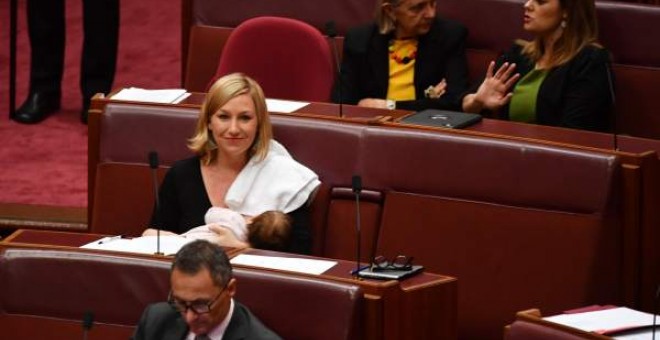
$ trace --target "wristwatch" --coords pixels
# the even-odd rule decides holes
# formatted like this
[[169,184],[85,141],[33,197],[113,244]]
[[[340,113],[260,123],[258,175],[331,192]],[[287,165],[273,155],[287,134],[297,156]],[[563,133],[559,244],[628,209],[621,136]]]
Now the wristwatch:
[[396,102],[394,100],[386,99],[386,108],[390,110],[394,110],[396,107]]

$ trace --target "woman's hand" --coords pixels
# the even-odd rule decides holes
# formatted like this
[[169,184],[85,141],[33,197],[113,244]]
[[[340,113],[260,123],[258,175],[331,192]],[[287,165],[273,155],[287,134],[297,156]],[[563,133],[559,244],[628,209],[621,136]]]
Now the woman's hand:
[[233,232],[226,228],[214,223],[215,224],[208,224],[207,226],[211,232],[213,232],[215,236],[213,242],[225,247],[244,248],[250,246],[249,243],[241,241],[237,239]]
[[428,98],[435,99],[439,98],[446,92],[447,84],[445,79],[442,79],[437,85],[433,86],[429,86],[424,92],[425,96]]
[[463,100],[463,110],[467,112],[478,112],[483,109],[496,110],[500,108],[509,102],[513,94],[509,91],[521,75],[517,73],[513,74],[516,64],[505,63],[493,74],[495,64],[492,60],[488,67],[486,77],[478,89],[476,93],[465,96]]
[[383,99],[369,98],[365,98],[361,100],[360,100],[357,105],[363,107],[375,108],[386,109],[387,107],[387,101]]

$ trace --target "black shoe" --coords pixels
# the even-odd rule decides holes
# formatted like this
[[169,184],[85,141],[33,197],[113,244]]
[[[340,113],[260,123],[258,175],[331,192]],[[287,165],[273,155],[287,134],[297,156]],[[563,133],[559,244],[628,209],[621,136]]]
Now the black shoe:
[[60,108],[60,93],[56,92],[52,93],[35,92],[30,94],[26,100],[16,112],[12,118],[14,120],[20,123],[29,124],[35,124],[45,119],[50,114],[56,111]]

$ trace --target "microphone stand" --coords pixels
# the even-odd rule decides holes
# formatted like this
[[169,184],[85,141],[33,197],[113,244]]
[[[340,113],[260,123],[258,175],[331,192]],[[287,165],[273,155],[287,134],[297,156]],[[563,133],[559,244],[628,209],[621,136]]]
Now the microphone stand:
[[83,340],[87,340],[89,330],[92,328],[94,320],[94,314],[90,311],[84,313],[82,322],[83,332]]
[[614,151],[619,151],[618,140],[618,135],[616,111],[614,107],[616,102],[616,98],[613,84],[612,77],[608,64],[606,67],[606,72],[608,83],[608,87],[612,101],[611,106],[612,117],[613,139],[613,147]]
[[361,256],[360,252],[361,248],[361,229],[360,206],[360,193],[362,189],[361,177],[358,175],[354,175],[352,179],[352,190],[355,195],[356,207],[356,238],[357,242],[356,251],[357,255],[356,259],[356,263],[355,276],[359,278],[361,268],[360,264]]
[[[155,200],[155,206],[157,217],[160,213],[160,207],[158,187],[157,170],[159,166],[158,154],[154,151],[150,151],[148,156],[149,160],[149,164],[151,169],[151,174]],[[164,255],[160,250],[160,226],[155,226],[157,235],[157,247],[155,255]]]
[[656,338],[657,319],[658,309],[658,301],[660,298],[660,283],[657,287],[654,302],[653,319],[652,340],[655,340]]

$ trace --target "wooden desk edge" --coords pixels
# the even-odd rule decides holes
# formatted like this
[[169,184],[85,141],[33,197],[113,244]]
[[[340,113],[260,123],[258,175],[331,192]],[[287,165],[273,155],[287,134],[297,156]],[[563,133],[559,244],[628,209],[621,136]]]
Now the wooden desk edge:
[[[577,336],[584,337],[585,339],[602,340],[611,340],[611,337],[591,332],[589,332],[578,329],[549,321],[544,320],[539,309],[534,308],[532,309],[525,310],[516,313],[516,317],[515,321],[523,321],[561,331]],[[512,325],[508,325],[509,329]],[[505,327],[505,332],[507,331]]]

